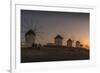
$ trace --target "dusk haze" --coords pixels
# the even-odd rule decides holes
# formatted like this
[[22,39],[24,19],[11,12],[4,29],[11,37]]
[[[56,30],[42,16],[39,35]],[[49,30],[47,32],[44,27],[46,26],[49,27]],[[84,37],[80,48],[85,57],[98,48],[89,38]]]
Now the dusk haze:
[[[45,11],[27,10],[21,10],[21,56],[22,54],[21,62],[34,62],[51,61],[69,60],[80,60],[89,59],[90,42],[89,37],[90,33],[89,29],[90,19],[89,20],[90,14],[88,13],[75,12],[71,12],[53,11]],[[32,53],[27,53],[30,51]],[[56,52],[57,51],[59,52]]]

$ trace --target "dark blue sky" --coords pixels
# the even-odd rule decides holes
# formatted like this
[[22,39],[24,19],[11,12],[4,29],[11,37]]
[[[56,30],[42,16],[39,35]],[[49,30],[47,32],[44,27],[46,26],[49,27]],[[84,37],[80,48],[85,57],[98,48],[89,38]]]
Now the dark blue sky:
[[81,41],[84,45],[85,44],[89,45],[89,13],[83,13],[67,12],[57,12],[45,11],[41,11],[25,10],[21,10],[21,39],[22,39],[26,38],[24,36],[26,32],[30,29],[34,29],[35,27],[38,28],[38,32],[42,32],[37,34],[41,36],[40,38],[38,35],[38,41],[42,44],[50,43],[54,43],[54,37],[58,34],[63,35],[61,36],[65,38],[63,44],[66,44],[66,42],[68,38],[72,38],[72,39]]

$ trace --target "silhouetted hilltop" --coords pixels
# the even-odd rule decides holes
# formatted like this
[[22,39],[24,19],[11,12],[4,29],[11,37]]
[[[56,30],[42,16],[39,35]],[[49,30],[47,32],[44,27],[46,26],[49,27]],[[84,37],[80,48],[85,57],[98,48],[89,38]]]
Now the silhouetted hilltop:
[[53,61],[60,61],[75,60],[88,60],[89,58],[89,50],[84,48],[75,48],[71,47],[73,48],[61,47],[51,47],[53,48],[49,47],[42,47],[40,48],[22,48],[21,51],[21,61],[22,63],[27,62],[38,62]]

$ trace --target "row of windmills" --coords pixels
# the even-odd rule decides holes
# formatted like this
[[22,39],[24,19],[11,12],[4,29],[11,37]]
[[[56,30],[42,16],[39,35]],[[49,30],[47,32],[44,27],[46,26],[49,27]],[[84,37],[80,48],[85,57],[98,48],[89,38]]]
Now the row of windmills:
[[[61,35],[57,35],[55,38],[55,45],[58,46],[62,46],[63,44],[63,37]],[[69,48],[73,47],[73,40],[69,38],[67,41],[67,47]],[[79,48],[80,48],[81,45],[79,41],[76,41],[76,47]]]
[[[27,47],[32,47],[35,43],[36,45],[35,41],[36,43],[36,34],[33,30],[29,30],[29,31],[25,33],[25,42]],[[52,43],[51,45],[59,46],[63,46],[63,37],[60,35],[56,35],[58,36],[54,37],[54,44]],[[66,43],[67,45],[66,46],[70,48],[71,47],[73,47],[73,43],[72,39],[69,38]],[[79,41],[76,41],[76,47],[79,48],[80,48],[80,44],[81,45]]]

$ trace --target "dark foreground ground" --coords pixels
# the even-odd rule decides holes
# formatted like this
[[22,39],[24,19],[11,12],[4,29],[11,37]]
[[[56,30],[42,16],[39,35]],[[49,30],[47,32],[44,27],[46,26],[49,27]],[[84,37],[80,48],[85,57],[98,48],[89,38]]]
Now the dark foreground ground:
[[81,48],[70,48],[56,47],[51,47],[53,48],[49,47],[43,47],[39,49],[37,48],[21,48],[21,61],[22,63],[31,62],[39,62],[54,61],[60,61],[75,60],[88,60],[89,58],[89,50],[88,50]]

